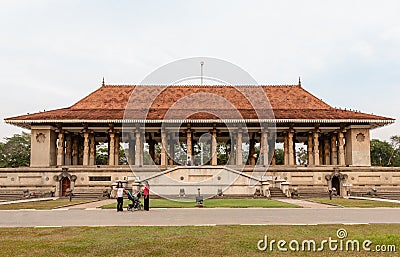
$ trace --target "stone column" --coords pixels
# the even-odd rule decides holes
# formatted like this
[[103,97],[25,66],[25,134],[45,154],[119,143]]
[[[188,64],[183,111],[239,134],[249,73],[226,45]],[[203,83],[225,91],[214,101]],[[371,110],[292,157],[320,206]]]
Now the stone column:
[[65,137],[65,142],[66,140],[65,146],[66,150],[65,159],[65,165],[71,165],[72,163],[72,144],[71,135],[69,134],[68,133]]
[[291,165],[295,165],[294,152],[294,144],[293,140],[294,132],[293,130],[289,130],[287,139],[288,141],[288,164]]
[[288,143],[288,134],[286,133],[284,133],[284,165],[289,165],[289,155],[288,148],[289,150]]
[[136,141],[135,138],[135,134],[134,132],[130,132],[129,135],[129,151],[128,158],[129,156],[128,163],[131,165],[135,165],[135,145]]
[[186,132],[187,138],[187,162],[188,164],[190,160],[191,165],[193,161],[192,156],[192,136],[190,128],[188,128]]
[[242,130],[241,127],[238,131],[236,146],[236,165],[243,165],[242,154]]
[[262,157],[261,159],[261,163],[263,166],[267,166],[269,163],[269,154],[268,156],[269,151],[268,136],[268,132],[265,130],[263,130],[262,133],[261,143],[260,148],[261,146],[260,152]]
[[115,137],[114,154],[114,165],[119,165],[120,153],[120,135],[119,133],[115,133]]
[[339,165],[344,166],[345,164],[345,157],[344,140],[344,135],[342,131],[339,131],[338,134],[338,157]]
[[326,165],[330,165],[330,158],[331,160],[330,151],[330,144],[329,140],[330,141],[328,137],[325,137],[324,140],[324,160],[325,158],[324,163]]
[[234,165],[235,163],[235,139],[233,133],[232,133],[231,137],[230,152],[230,156],[229,163],[230,165]]
[[136,148],[135,161],[135,165],[139,166],[142,165],[141,160],[141,133],[139,128],[137,128],[136,131],[135,136],[136,134]]
[[90,144],[90,150],[89,161],[89,165],[95,165],[96,156],[96,152],[95,137],[94,133],[92,133],[89,138]]
[[167,139],[166,132],[164,128],[162,128],[161,131],[161,166],[166,166],[168,163],[167,154],[167,150],[168,144]]
[[276,154],[275,149],[272,156],[271,165],[274,166],[276,165]]
[[320,138],[319,141],[319,164],[322,165],[323,165],[324,161],[323,156],[324,155],[323,142],[322,138]]
[[314,151],[313,150],[314,156],[313,156],[314,161],[314,165],[320,165],[319,147],[319,135],[318,131],[314,131],[313,135]]
[[312,153],[313,147],[312,143],[313,141],[313,137],[311,133],[308,136],[307,147],[308,163],[308,165],[312,165],[314,164],[313,159],[313,151]]
[[334,133],[331,138],[331,165],[337,165],[338,163],[337,149],[336,140],[336,136]]
[[140,133],[140,164],[143,165],[144,165],[144,146],[146,141],[145,130],[142,130]]
[[251,165],[255,165],[255,156],[254,158],[255,150],[255,146],[254,131],[253,133],[249,133],[250,138],[249,143],[249,153],[248,164]]
[[83,134],[84,139],[83,144],[83,165],[85,166],[89,165],[89,133],[86,129]]
[[72,150],[72,165],[78,165],[79,163],[79,140],[78,136],[74,136]]
[[170,148],[169,152],[169,156],[168,161],[169,159],[169,165],[174,165],[174,158],[175,154],[174,143],[174,133],[176,132],[170,132],[169,137],[169,148]]
[[109,165],[111,166],[115,165],[115,134],[113,130],[110,130],[109,133]]
[[216,164],[217,166],[217,132],[215,128],[212,131],[212,148],[211,152],[212,156],[211,159],[211,165],[215,166]]
[[65,154],[64,149],[64,133],[60,130],[58,134],[58,140],[57,157],[57,165],[61,166],[64,165],[65,162],[64,161]]

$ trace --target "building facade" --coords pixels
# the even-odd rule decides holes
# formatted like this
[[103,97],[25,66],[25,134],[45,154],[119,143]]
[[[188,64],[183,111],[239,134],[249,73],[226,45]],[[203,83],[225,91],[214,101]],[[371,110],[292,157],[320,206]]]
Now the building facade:
[[[334,185],[343,191],[344,185],[365,185],[372,181],[374,185],[382,182],[386,186],[397,185],[387,180],[395,181],[398,172],[385,170],[389,177],[381,177],[377,180],[370,162],[370,130],[393,123],[394,119],[359,112],[334,108],[306,91],[301,85],[279,86],[112,86],[103,84],[100,88],[70,107],[66,108],[9,118],[4,122],[31,130],[31,167],[23,171],[37,179],[28,186],[53,187],[58,195],[64,195],[66,188],[104,188],[116,180],[123,179],[139,183],[144,180],[149,180],[155,193],[162,195],[194,194],[204,181],[202,191],[210,195],[217,194],[250,195],[257,191],[265,195],[271,186],[278,187],[288,194],[292,188],[314,187],[325,191]],[[277,163],[276,148],[283,148],[283,163]],[[306,160],[299,160],[298,153],[301,146],[305,149]],[[361,172],[356,179],[340,171]],[[360,182],[363,173],[368,183]],[[100,149],[102,158],[100,163]]]

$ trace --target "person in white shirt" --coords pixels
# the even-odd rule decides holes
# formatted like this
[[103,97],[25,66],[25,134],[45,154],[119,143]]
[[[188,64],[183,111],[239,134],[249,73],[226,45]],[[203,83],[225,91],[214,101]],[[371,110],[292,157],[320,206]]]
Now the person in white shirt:
[[117,199],[117,212],[123,211],[123,194],[127,192],[126,191],[123,186],[122,183],[123,182],[118,182],[117,185],[116,193]]

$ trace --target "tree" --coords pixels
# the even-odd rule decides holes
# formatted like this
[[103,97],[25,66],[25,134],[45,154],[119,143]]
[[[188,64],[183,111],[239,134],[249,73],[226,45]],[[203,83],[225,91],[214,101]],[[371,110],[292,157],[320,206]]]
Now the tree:
[[387,166],[394,166],[390,164],[393,164],[398,161],[396,160],[392,160],[394,159],[396,155],[398,155],[399,150],[400,146],[400,136],[393,136],[391,137],[390,138],[390,145],[392,146],[392,150],[391,154],[387,163]]
[[303,147],[299,148],[299,149],[296,154],[297,155],[297,159],[300,165],[303,165],[308,164],[308,155],[307,150]]
[[22,132],[22,134],[15,134],[11,137],[5,139],[5,143],[0,143],[0,167],[16,167],[29,166],[30,162],[30,134],[28,133]]
[[282,149],[275,149],[275,161],[276,165],[283,165],[284,163],[284,150]]

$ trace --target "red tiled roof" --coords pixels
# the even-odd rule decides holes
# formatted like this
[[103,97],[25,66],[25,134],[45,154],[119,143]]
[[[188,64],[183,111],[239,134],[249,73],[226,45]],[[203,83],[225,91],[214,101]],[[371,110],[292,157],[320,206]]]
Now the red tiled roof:
[[[261,117],[255,112],[254,101],[264,107],[267,106],[262,91],[267,96],[274,113],[275,119],[308,119],[312,120],[329,119],[335,120],[342,119],[373,120],[393,120],[393,119],[375,115],[333,108],[305,90],[300,86],[264,86],[260,87],[244,86],[235,87],[231,86],[170,86],[166,87],[158,86],[103,86],[70,107],[66,108],[8,118],[6,122],[18,121],[57,120],[121,120],[127,117],[131,119],[138,119],[144,117],[149,120],[159,120],[164,119],[171,108],[178,106],[175,111],[177,116],[188,119],[210,119],[221,118],[218,114],[228,116],[238,109],[243,119],[257,119]],[[188,100],[183,107],[178,105],[182,98]],[[130,112],[125,113],[128,101]],[[246,97],[249,93],[253,102]],[[149,99],[155,99],[149,105]],[[196,98],[197,94],[203,97]]]

